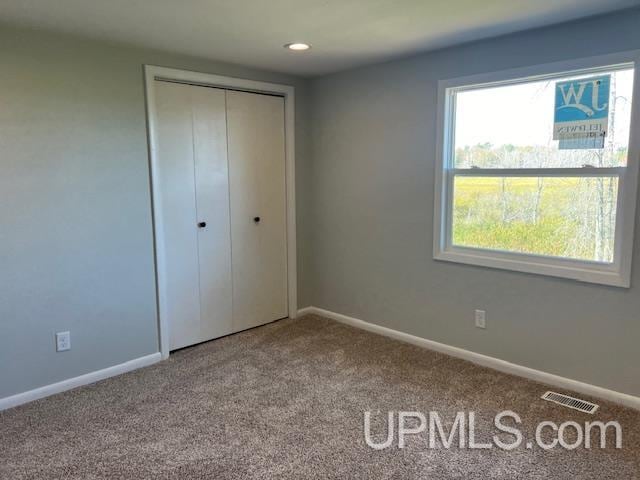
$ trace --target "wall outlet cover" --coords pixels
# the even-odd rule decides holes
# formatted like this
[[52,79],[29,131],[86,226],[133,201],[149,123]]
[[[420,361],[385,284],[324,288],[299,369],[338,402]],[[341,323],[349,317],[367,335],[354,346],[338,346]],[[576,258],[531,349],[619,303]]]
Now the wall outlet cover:
[[58,352],[67,351],[71,349],[70,334],[69,330],[64,332],[56,332],[56,351]]

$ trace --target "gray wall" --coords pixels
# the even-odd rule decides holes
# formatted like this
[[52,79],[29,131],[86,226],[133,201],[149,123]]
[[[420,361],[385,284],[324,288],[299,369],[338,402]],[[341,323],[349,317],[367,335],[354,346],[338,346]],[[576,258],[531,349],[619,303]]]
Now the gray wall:
[[[313,305],[405,332],[549,372],[640,396],[640,237],[636,239],[632,289],[611,288],[552,278],[434,261],[432,257],[433,200],[436,129],[437,82],[441,79],[640,48],[640,9],[567,25],[527,32],[332,75],[314,81],[312,85],[313,140],[312,238],[313,266]],[[477,308],[487,309],[488,329],[484,332],[473,327],[473,311]]]
[[[297,91],[297,185],[301,199],[298,204],[300,232],[310,232],[304,194],[308,186],[308,107],[306,82],[295,78],[152,51],[99,43],[69,37],[0,26],[0,225],[0,398],[120,363],[158,351],[151,213],[142,65],[146,63],[296,85]],[[300,302],[311,302],[305,278],[308,268],[305,233],[299,238]],[[55,354],[54,332],[69,329],[72,334],[72,351]]]
[[[640,9],[575,24],[510,36],[329,76],[310,83],[300,79],[164,53],[0,26],[0,339],[0,398],[123,362],[158,351],[142,64],[147,63],[296,85],[297,91],[297,178],[299,306],[315,305],[410,333],[639,396],[640,328],[639,256],[636,251],[632,290],[609,288],[544,277],[436,262],[432,258],[433,173],[435,160],[436,88],[439,79],[623,50],[640,48]],[[72,351],[55,354],[54,331],[72,330]],[[489,328],[483,332],[473,327],[473,309],[486,308]]]

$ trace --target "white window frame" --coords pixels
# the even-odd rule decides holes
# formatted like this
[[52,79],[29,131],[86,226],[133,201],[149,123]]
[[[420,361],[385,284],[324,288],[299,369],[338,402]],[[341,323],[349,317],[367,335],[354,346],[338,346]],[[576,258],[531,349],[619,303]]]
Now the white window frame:
[[[640,159],[640,51],[633,51],[561,62],[445,80],[441,80],[438,85],[438,137],[435,178],[434,221],[434,258],[438,260],[573,279],[580,281],[629,288],[630,284],[635,216],[637,197],[638,164]],[[455,101],[457,92],[485,87],[503,86],[555,78],[559,75],[568,76],[601,72],[622,65],[635,68],[627,166],[611,168],[572,168],[544,169],[454,169]],[[607,263],[459,246],[452,244],[452,226],[453,182],[456,175],[493,176],[497,174],[512,176],[539,176],[543,172],[545,177],[588,176],[590,171],[594,177],[610,174],[619,178],[613,262]]]

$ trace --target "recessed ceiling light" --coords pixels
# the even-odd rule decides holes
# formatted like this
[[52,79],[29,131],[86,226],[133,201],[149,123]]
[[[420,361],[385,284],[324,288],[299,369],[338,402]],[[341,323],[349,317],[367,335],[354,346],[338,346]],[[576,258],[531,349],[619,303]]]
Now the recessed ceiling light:
[[311,48],[310,44],[294,42],[296,43],[289,43],[284,45],[284,48],[294,51],[305,51],[310,49]]

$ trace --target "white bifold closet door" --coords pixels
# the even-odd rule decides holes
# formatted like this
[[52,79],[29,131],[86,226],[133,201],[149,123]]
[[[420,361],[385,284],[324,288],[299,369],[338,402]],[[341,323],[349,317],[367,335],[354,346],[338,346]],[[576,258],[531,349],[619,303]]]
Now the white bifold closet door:
[[[165,303],[169,324],[170,349],[175,349],[232,333],[232,291],[231,250],[225,103],[225,90],[156,81],[157,131],[157,152],[161,198],[155,200],[160,202],[162,233],[165,256],[165,270],[162,274],[166,285],[166,298],[162,299]],[[198,225],[206,221],[205,228]]]
[[284,136],[284,100],[279,97],[161,81],[155,81],[156,124],[155,128],[156,168],[156,226],[157,243],[163,257],[158,270],[165,290],[160,300],[169,325],[169,348],[173,350],[262,324],[287,316],[286,211]]
[[285,173],[284,99],[280,97],[227,90],[227,112],[229,171],[231,203],[232,266],[233,274],[233,326],[236,331],[253,327],[288,315],[287,298],[286,194]]

